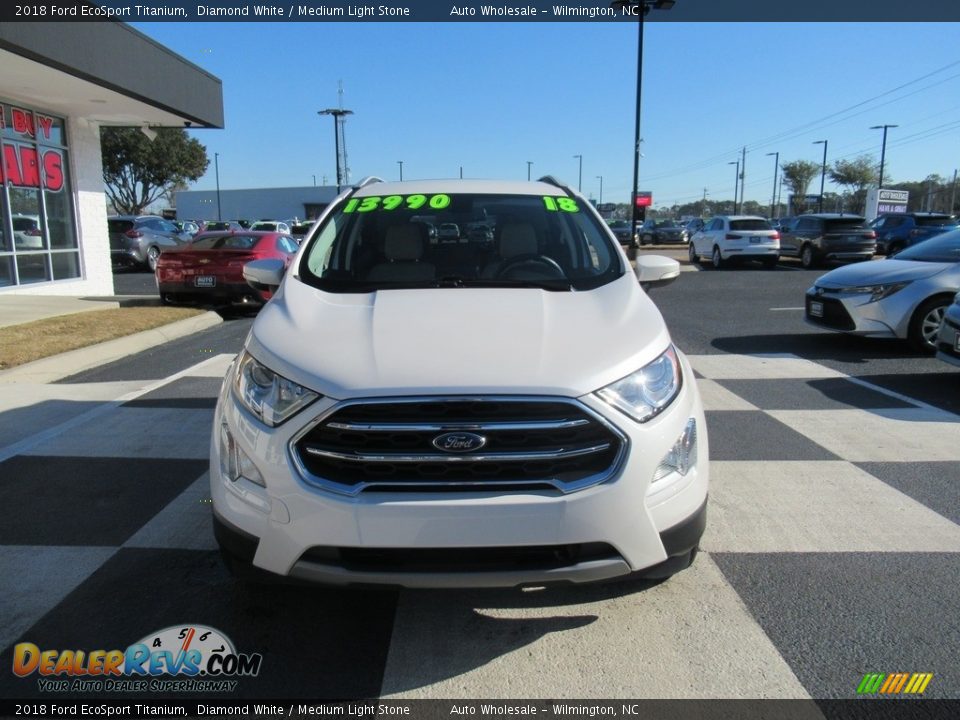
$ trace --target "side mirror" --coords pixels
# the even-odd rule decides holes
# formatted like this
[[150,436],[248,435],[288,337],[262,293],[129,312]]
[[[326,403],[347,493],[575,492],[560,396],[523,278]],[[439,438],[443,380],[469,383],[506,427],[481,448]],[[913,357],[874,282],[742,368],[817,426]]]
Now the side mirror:
[[675,280],[680,274],[680,262],[666,256],[644,255],[636,258],[635,272],[640,283],[645,291],[655,287],[665,286]]
[[281,284],[285,270],[285,266],[282,260],[270,258],[270,259],[255,260],[245,264],[242,272],[244,278],[250,286],[256,290],[274,292]]

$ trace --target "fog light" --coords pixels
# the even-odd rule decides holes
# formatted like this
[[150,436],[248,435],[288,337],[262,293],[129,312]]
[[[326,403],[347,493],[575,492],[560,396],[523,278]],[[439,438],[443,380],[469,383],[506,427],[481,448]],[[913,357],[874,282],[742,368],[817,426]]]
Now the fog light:
[[221,473],[234,482],[242,477],[265,488],[265,482],[260,472],[249,457],[238,445],[232,435],[227,424],[221,424],[220,440],[220,467]]
[[684,430],[674,445],[661,461],[654,474],[652,483],[656,483],[674,472],[684,477],[696,463],[696,421],[692,417],[686,424]]

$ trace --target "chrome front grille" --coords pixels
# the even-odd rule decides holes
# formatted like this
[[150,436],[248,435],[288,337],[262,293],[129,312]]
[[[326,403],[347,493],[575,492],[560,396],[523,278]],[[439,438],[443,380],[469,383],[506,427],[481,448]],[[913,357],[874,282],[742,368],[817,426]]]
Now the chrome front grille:
[[[627,439],[617,428],[579,402],[567,399],[487,396],[479,397],[384,399],[345,402],[333,407],[291,442],[291,454],[305,482],[348,496],[371,491],[408,491],[427,492],[553,490],[568,493],[610,480],[619,469],[626,452]],[[443,435],[463,433],[477,449],[444,451],[434,442]]]

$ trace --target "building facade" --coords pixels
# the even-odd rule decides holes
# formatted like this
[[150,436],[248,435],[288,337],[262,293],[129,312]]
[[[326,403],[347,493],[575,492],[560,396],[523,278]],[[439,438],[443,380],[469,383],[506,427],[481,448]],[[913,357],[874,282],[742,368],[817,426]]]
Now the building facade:
[[293,219],[303,220],[317,218],[322,211],[338,194],[335,186],[308,187],[302,187],[193,191],[182,191],[175,194],[176,215],[178,219],[203,220],[251,220],[270,219],[286,221]]
[[106,125],[152,127],[223,128],[222,86],[219,80],[125,24],[112,22],[0,23],[0,184],[0,293],[58,295],[113,295],[113,286],[100,146],[100,128]]

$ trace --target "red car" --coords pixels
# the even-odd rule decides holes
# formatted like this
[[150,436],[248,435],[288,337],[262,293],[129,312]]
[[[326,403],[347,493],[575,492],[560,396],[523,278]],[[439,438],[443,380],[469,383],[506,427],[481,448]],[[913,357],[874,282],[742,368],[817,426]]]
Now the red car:
[[264,291],[257,292],[247,284],[242,275],[243,266],[250,261],[270,258],[281,259],[287,268],[298,250],[296,239],[284,233],[243,231],[239,232],[206,232],[198,234],[191,243],[164,251],[158,258],[156,276],[160,297],[164,303],[261,305],[270,299],[271,293]]

